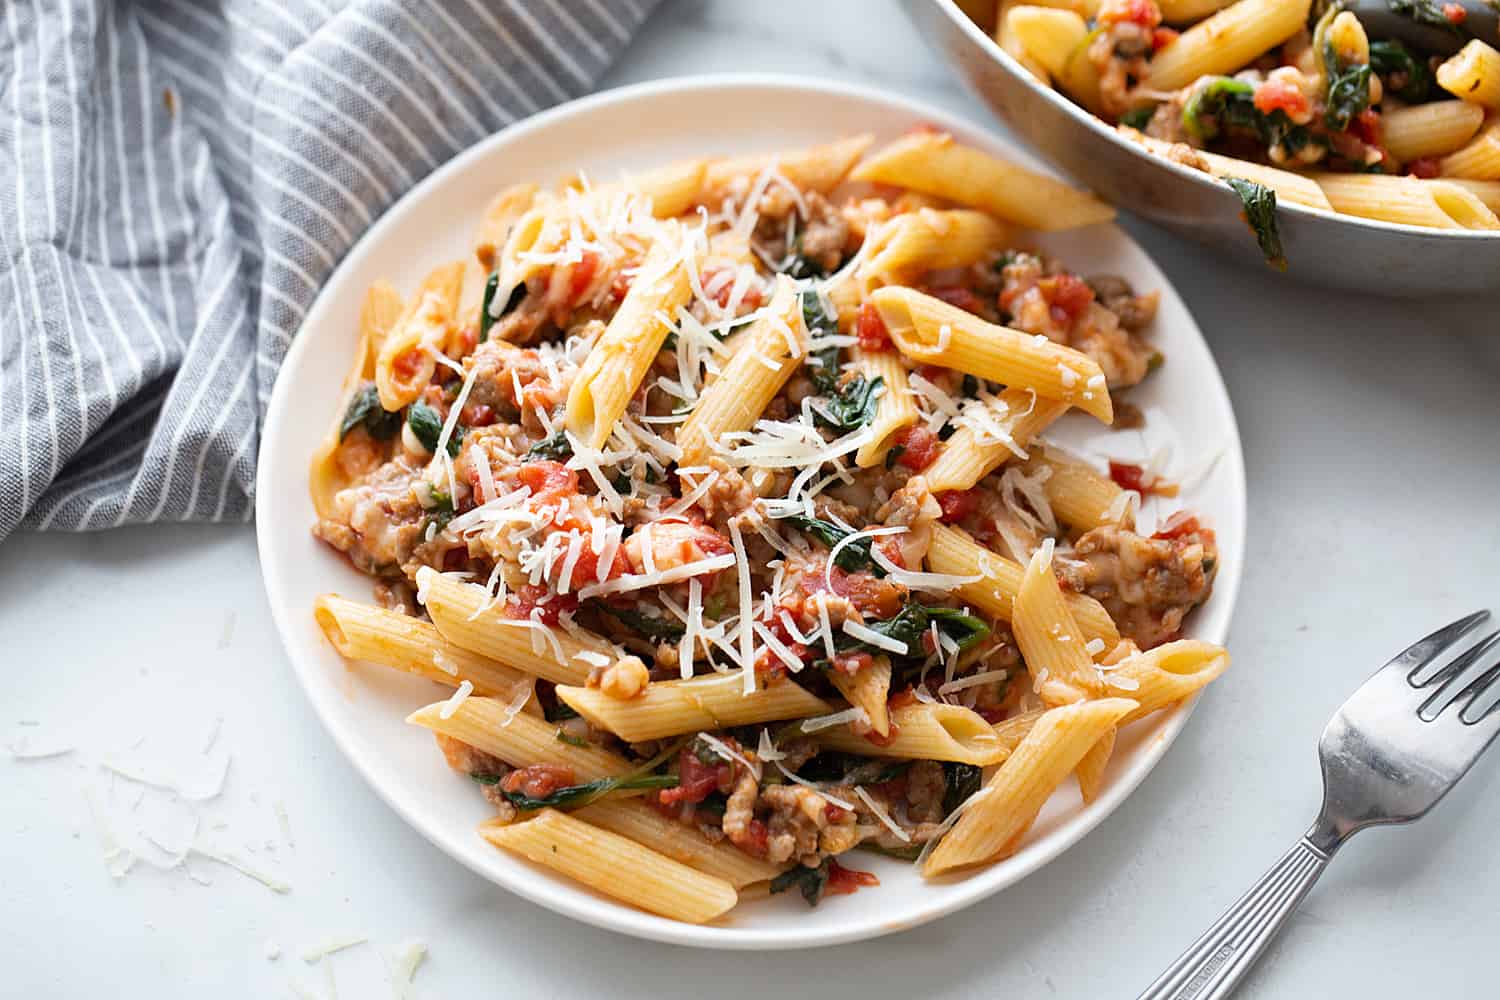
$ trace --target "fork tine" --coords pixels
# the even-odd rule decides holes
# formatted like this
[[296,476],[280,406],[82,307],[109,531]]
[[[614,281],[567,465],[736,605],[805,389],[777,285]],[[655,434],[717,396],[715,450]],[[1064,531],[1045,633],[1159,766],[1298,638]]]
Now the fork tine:
[[1397,669],[1405,672],[1409,682],[1418,687],[1424,687],[1438,680],[1437,675],[1420,685],[1415,682],[1415,676],[1421,669],[1434,661],[1439,655],[1476,626],[1488,619],[1490,614],[1489,610],[1480,610],[1453,622],[1418,641],[1391,660],[1384,669]]
[[1474,719],[1465,718],[1465,713],[1477,703],[1500,676],[1500,662],[1497,662],[1481,674],[1461,691],[1454,701],[1462,702],[1459,709],[1459,718],[1467,724],[1477,723],[1493,713],[1496,707],[1500,707],[1500,703],[1494,704],[1482,714]]
[[1500,630],[1489,634],[1458,656],[1435,676],[1429,684],[1442,679],[1441,685],[1420,707],[1417,714],[1425,720],[1431,721],[1439,716],[1452,704],[1475,694],[1493,682],[1496,668],[1491,668],[1462,690],[1452,693],[1461,677],[1471,666],[1500,642]]

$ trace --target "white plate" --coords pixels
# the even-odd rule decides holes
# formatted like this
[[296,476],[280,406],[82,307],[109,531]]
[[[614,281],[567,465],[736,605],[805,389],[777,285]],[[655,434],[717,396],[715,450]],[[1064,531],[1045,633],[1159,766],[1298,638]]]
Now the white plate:
[[[342,263],[317,299],[281,368],[263,431],[258,484],[259,549],[270,605],[290,659],[317,713],[354,766],[398,813],[432,842],[483,877],[548,908],[599,926],[642,937],[695,946],[751,949],[808,947],[860,939],[909,928],[969,905],[1048,863],[1111,813],[1148,773],[1187,720],[1187,708],[1154,717],[1122,734],[1102,796],[1085,809],[1071,784],[1053,797],[1017,855],[967,877],[924,882],[908,864],[862,855],[857,865],[878,872],[880,887],[829,899],[811,910],[794,894],[745,903],[719,925],[694,927],[639,912],[494,849],[474,833],[488,809],[471,782],[447,769],[427,732],[402,724],[407,712],[444,695],[436,684],[374,668],[348,669],[322,637],[310,613],[316,596],[331,591],[364,599],[371,584],[309,533],[314,516],[306,484],[309,458],[329,424],[356,338],[356,318],[365,288],[381,277],[409,290],[432,263],[466,255],[477,214],[498,187],[515,182],[552,180],[580,168],[596,179],[682,157],[787,149],[867,130],[889,139],[920,122],[933,122],[970,142],[1018,160],[1030,159],[969,124],[935,108],[870,89],[786,77],[738,76],[668,80],[604,93],[540,114],[483,142],[435,172],[378,221]],[[1172,470],[1199,476],[1184,501],[1207,513],[1218,532],[1222,560],[1213,597],[1191,617],[1191,635],[1221,642],[1227,631],[1244,555],[1245,491],[1240,441],[1221,376],[1190,314],[1160,271],[1122,230],[1104,226],[1037,240],[1082,273],[1112,272],[1163,295],[1153,337],[1169,360],[1132,398],[1149,409],[1149,443],[1175,442]],[[1126,433],[1096,437],[1103,450],[1119,455],[1143,455],[1141,437]]]

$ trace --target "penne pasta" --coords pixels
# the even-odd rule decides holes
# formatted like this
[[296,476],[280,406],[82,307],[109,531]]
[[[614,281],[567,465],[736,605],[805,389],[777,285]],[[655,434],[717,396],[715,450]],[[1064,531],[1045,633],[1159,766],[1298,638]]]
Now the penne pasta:
[[724,880],[737,889],[774,878],[785,867],[751,856],[725,840],[711,842],[695,828],[665,816],[654,807],[638,799],[624,798],[605,798],[572,811],[572,815],[583,821],[632,840],[707,875]]
[[1475,136],[1484,120],[1484,109],[1478,105],[1459,100],[1431,102],[1389,111],[1381,117],[1381,136],[1383,145],[1396,160],[1405,163],[1422,157],[1443,156],[1461,148]]
[[1045,66],[1027,52],[1020,40],[1007,30],[1006,13],[1011,9],[1019,5],[1018,0],[1000,0],[993,10],[995,22],[992,31],[994,39],[1001,49],[1017,61],[1030,74],[1043,83],[1049,83],[1049,75]]
[[791,279],[779,275],[768,312],[737,336],[736,348],[720,375],[706,388],[676,437],[682,452],[680,464],[686,467],[702,466],[713,454],[713,447],[725,434],[749,430],[804,360],[808,335],[800,306],[800,298]]
[[616,699],[596,689],[558,684],[556,696],[594,725],[607,730],[629,742],[638,742],[699,731],[823,714],[832,710],[827,703],[785,677],[774,680],[762,679],[753,692],[745,692],[742,671],[710,674],[684,680],[652,681],[637,697],[627,700]]
[[1171,24],[1189,24],[1199,21],[1236,2],[1236,0],[1158,0],[1157,4],[1165,21]]
[[492,844],[568,876],[607,895],[652,913],[690,923],[704,923],[731,909],[738,900],[734,887],[725,880],[709,876],[618,834],[552,809],[545,809],[524,820],[507,824],[492,822],[481,825],[480,834]]
[[391,412],[402,409],[416,399],[429,382],[436,367],[435,355],[445,347],[458,310],[464,276],[464,263],[460,261],[438,267],[426,276],[402,314],[383,341],[375,362],[375,379],[382,407]]
[[604,445],[670,332],[668,321],[691,296],[688,255],[694,253],[690,245],[677,252],[663,244],[656,245],[648,255],[624,300],[595,344],[590,349],[582,367],[571,386],[566,404],[565,417],[566,429],[587,447],[598,449]]
[[1014,752],[1003,762],[959,819],[928,856],[921,870],[928,877],[1013,855],[1048,797],[1072,773],[1090,749],[1136,707],[1136,702],[1120,698],[1106,698],[1057,707],[1041,716]]
[[1500,52],[1477,37],[1467,42],[1459,52],[1442,63],[1436,71],[1437,83],[1450,93],[1464,101],[1482,105],[1492,110],[1500,110]]
[[1024,468],[1027,475],[1034,475],[1046,468],[1047,474],[1042,485],[1050,507],[1059,520],[1081,532],[1107,525],[1133,522],[1133,509],[1122,498],[1125,491],[1109,478],[1085,463],[1065,456],[1059,451],[1044,446],[1033,453]]
[[1456,178],[1449,178],[1444,183],[1463,188],[1473,194],[1488,208],[1493,212],[1500,213],[1500,180],[1485,181]]
[[407,615],[352,601],[327,593],[315,601],[315,619],[332,646],[346,659],[360,660],[421,676],[453,688],[468,680],[477,696],[495,696],[506,701],[531,685],[530,676],[478,655],[446,640],[433,625]]
[[1500,180],[1500,117],[1496,119],[1482,129],[1468,144],[1439,160],[1439,171],[1444,178],[1460,178],[1474,180]]
[[1004,16],[1006,35],[1015,38],[1027,55],[1034,59],[1053,78],[1059,80],[1065,75],[1069,59],[1084,42],[1089,31],[1087,23],[1079,13],[1071,10],[1024,4],[1009,7]]
[[1338,212],[1385,221],[1440,229],[1495,228],[1500,224],[1478,198],[1466,189],[1441,182],[1424,181],[1409,177],[1395,177],[1359,174],[1320,174],[1317,179]]
[[881,379],[883,391],[878,403],[874,420],[869,424],[873,437],[856,452],[855,463],[859,468],[871,468],[883,464],[899,433],[919,420],[920,415],[909,386],[907,370],[899,354],[891,350],[871,350],[857,347],[852,350],[854,366],[869,380]]
[[1001,219],[1044,231],[1073,228],[1108,221],[1114,217],[1114,209],[1091,195],[953,140],[951,134],[923,132],[904,137],[860,163],[851,175],[854,180],[891,184],[942,197],[961,205],[983,210]]
[[872,729],[883,738],[890,733],[890,718],[888,706],[892,668],[888,657],[878,656],[867,666],[861,668],[852,676],[836,668],[828,670],[827,677],[833,685],[851,705],[864,710]]
[[1231,661],[1225,649],[1199,640],[1178,640],[1129,656],[1104,674],[1107,687],[1136,701],[1138,705],[1120,724],[1126,725],[1159,710],[1179,703],[1222,675]]
[[737,178],[754,179],[769,167],[797,188],[827,193],[843,181],[855,164],[874,141],[873,135],[861,134],[830,143],[768,156],[761,154],[713,161],[708,164],[703,180],[703,187],[708,192],[719,192]]
[[1102,679],[1085,647],[1087,640],[1068,608],[1052,568],[1053,549],[1049,539],[1032,555],[1015,598],[1011,627],[1033,681],[1033,689],[1039,693],[1044,704],[1051,706],[1099,696],[1105,691]]
[[533,183],[524,183],[507,187],[497,194],[487,207],[482,217],[476,234],[474,246],[474,259],[486,275],[496,269],[503,249],[512,229],[534,203],[539,187]]
[[584,684],[591,669],[592,654],[603,655],[611,661],[619,657],[614,647],[600,636],[585,640],[509,617],[505,605],[492,603],[489,593],[481,586],[453,579],[425,567],[418,575],[419,595],[439,632],[450,642],[513,669],[561,684]]
[[1100,365],[1087,356],[1040,335],[1033,336],[982,321],[979,317],[914,289],[889,287],[876,290],[869,298],[878,310],[893,342],[906,355],[921,364],[936,364],[1003,384],[1030,389],[1042,397],[1068,403],[1108,424],[1114,419],[1112,403]]
[[475,747],[514,766],[541,763],[570,767],[576,781],[583,782],[626,775],[634,766],[623,757],[592,745],[577,746],[558,739],[556,725],[524,713],[512,714],[504,700],[471,696],[458,705],[447,718],[443,718],[444,702],[428,705],[412,713],[405,721]]
[[1081,794],[1085,803],[1092,803],[1103,789],[1103,774],[1112,755],[1117,735],[1117,728],[1111,728],[1087,751],[1077,766],[1076,773]]
[[[1001,620],[1011,621],[1014,601],[1022,583],[1024,567],[981,546],[960,529],[941,524],[933,526],[933,535],[927,558],[927,566],[932,572],[965,576],[982,576],[980,580],[954,588],[953,596]],[[1119,633],[1103,606],[1093,599],[1081,594],[1070,594],[1065,597],[1068,608],[1086,639],[1100,638],[1109,645],[1119,640]]]
[[703,184],[709,161],[702,159],[680,161],[629,176],[619,184],[622,188],[639,193],[650,200],[652,214],[658,218],[674,218],[687,212],[697,203]]
[[945,443],[936,460],[923,473],[933,493],[972,488],[987,475],[1011,459],[1025,457],[1031,442],[1067,410],[1068,404],[1038,397],[1028,389],[1010,388],[997,396],[1000,406],[979,401],[969,405],[986,405],[1006,432],[1006,438],[984,433],[971,423],[963,424]]
[[1275,191],[1279,200],[1333,212],[1332,205],[1315,180],[1302,174],[1203,150],[1192,149],[1138,133],[1128,133],[1132,139],[1163,158],[1202,170],[1219,179],[1240,178],[1258,183]]
[[1203,76],[1232,74],[1261,55],[1282,44],[1306,26],[1311,0],[1239,0],[1189,28],[1153,55],[1146,83],[1156,91],[1168,91],[1183,87]]
[[964,267],[977,263],[1008,246],[1011,240],[1010,229],[983,212],[968,210],[943,211],[925,208],[895,216],[872,236],[865,260],[856,273],[857,286],[866,295],[883,284],[897,284],[931,270]]
[[1003,760],[1009,752],[993,727],[974,711],[956,705],[918,703],[890,710],[889,717],[893,738],[878,743],[854,732],[850,726],[843,725],[813,732],[812,737],[823,746],[846,752],[885,758],[943,760],[988,767]]

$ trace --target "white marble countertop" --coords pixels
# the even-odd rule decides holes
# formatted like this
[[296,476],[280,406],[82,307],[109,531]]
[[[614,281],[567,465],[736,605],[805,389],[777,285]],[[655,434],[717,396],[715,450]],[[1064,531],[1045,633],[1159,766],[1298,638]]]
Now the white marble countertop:
[[[1229,267],[1144,225],[1128,223],[1193,307],[1225,373],[1244,436],[1250,491],[1249,561],[1231,639],[1236,667],[1216,685],[1165,760],[1114,817],[1050,866],[972,910],[896,936],[817,953],[719,954],[648,944],[572,923],[475,879],[405,826],[356,776],[315,721],[272,632],[250,528],[160,527],[84,537],[18,535],[0,547],[0,627],[8,674],[0,730],[31,752],[77,747],[64,757],[0,763],[0,965],[16,997],[293,996],[298,982],[325,996],[331,968],[342,997],[388,997],[383,964],[400,941],[419,936],[431,947],[413,996],[885,996],[1131,997],[1306,827],[1320,798],[1314,744],[1328,715],[1363,676],[1417,634],[1479,606],[1500,607],[1500,462],[1496,462],[1500,342],[1493,311],[1478,304],[1397,303],[1324,293]],[[1488,760],[1430,817],[1413,828],[1368,833],[1350,843],[1252,979],[1244,996],[1477,996],[1490,965],[1479,945],[1500,930],[1500,868],[1489,859],[1500,812],[1500,758]],[[607,81],[611,85],[676,74],[760,69],[870,82],[920,96],[985,123],[989,117],[918,40],[897,10],[869,0],[679,3],[662,8]],[[107,872],[89,802],[103,817],[129,815],[141,787],[99,769],[103,759],[149,771],[150,754],[202,754],[205,787],[232,754],[223,793],[198,807],[248,864],[291,883],[284,896],[205,858],[168,873],[141,863],[117,881]],[[370,939],[314,966],[300,953],[333,937]],[[172,806],[169,793],[150,792],[135,813]],[[293,844],[275,817],[283,803]]]

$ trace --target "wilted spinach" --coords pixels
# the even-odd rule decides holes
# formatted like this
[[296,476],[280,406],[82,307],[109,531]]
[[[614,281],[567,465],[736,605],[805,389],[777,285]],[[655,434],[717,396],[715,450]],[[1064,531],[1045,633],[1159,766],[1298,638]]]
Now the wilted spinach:
[[350,401],[340,426],[339,441],[343,440],[355,427],[363,427],[370,436],[378,440],[387,440],[399,431],[401,423],[400,412],[387,412],[381,404],[377,387],[373,382],[365,382],[357,389]]
[[[414,435],[427,451],[435,453],[442,433],[444,421],[438,410],[418,400],[407,408],[407,423]],[[454,430],[447,443],[447,451],[450,457],[456,457],[459,453],[465,429],[456,423]]]
[[810,906],[816,906],[820,901],[827,883],[830,871],[830,859],[825,856],[815,868],[800,866],[788,870],[775,877],[770,884],[770,891],[773,895],[796,887]]
[[1242,217],[1250,228],[1268,264],[1280,271],[1285,271],[1289,266],[1283,250],[1276,217],[1276,195],[1273,190],[1253,181],[1232,177],[1225,180],[1239,197],[1243,207]]

